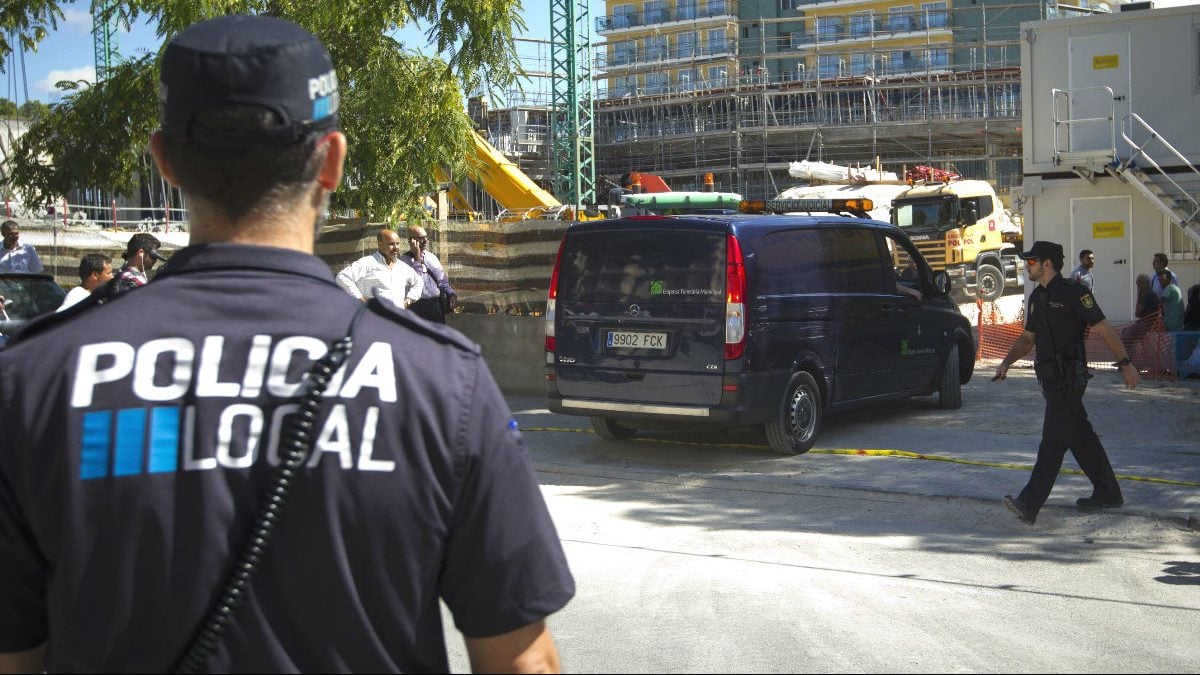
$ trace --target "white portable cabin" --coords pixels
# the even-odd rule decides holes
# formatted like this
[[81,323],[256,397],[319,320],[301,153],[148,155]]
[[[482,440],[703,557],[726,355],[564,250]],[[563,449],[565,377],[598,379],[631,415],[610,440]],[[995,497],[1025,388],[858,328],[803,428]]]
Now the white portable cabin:
[[1022,209],[1025,244],[1041,239],[1062,243],[1067,254],[1063,273],[1070,274],[1082,249],[1095,251],[1094,294],[1110,320],[1131,320],[1136,297],[1135,278],[1139,273],[1151,274],[1153,254],[1165,252],[1184,292],[1200,280],[1200,141],[1200,5],[1021,23],[1023,162]]

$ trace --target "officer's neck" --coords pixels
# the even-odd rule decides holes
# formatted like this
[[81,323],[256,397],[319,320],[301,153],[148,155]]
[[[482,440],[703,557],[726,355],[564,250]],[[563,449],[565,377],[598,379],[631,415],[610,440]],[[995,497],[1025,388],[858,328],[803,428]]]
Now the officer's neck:
[[224,210],[198,199],[190,198],[189,205],[191,244],[220,243],[231,243],[264,246],[288,249],[310,254],[314,252],[316,223],[323,204],[320,200],[302,199],[289,205],[281,205],[271,209],[256,210],[236,220],[229,217]]
[[1043,270],[1042,277],[1039,282],[1043,288],[1047,287],[1053,280],[1059,276],[1058,272],[1051,267]]

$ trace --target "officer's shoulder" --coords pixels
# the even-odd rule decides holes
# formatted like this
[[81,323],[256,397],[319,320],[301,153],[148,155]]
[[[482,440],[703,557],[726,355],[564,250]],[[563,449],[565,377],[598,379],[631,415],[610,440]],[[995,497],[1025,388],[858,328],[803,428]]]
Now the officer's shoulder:
[[410,330],[433,340],[476,355],[481,355],[480,347],[459,332],[447,326],[426,321],[418,317],[411,311],[403,309],[390,302],[384,301],[373,297],[368,303],[368,309],[375,315],[395,323],[402,325]]

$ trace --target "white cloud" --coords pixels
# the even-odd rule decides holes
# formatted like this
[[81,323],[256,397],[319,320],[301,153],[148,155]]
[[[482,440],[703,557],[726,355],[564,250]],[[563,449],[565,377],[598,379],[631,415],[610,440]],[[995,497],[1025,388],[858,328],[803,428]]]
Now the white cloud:
[[91,33],[93,25],[92,16],[90,12],[86,10],[74,9],[65,9],[62,24],[76,31],[84,33]]
[[80,80],[84,80],[90,83],[94,83],[96,79],[95,69],[94,66],[79,67],[81,68],[51,70],[46,77],[35,83],[34,87],[36,91],[44,93],[56,93],[59,91],[55,86],[56,82],[67,80],[73,81]]

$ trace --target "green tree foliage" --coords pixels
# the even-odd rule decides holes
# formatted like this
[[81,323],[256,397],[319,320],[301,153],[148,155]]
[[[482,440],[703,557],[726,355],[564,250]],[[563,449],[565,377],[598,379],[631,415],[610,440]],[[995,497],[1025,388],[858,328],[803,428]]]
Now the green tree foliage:
[[34,100],[30,100],[20,106],[17,112],[19,117],[35,121],[40,119],[50,111],[50,107],[46,104],[40,101]]
[[154,66],[156,55],[146,55],[116,66],[102,86],[83,86],[74,82],[62,102],[56,105],[24,135],[19,138],[7,163],[9,179],[24,194],[28,205],[44,205],[76,188],[87,186],[100,186],[130,196],[136,188],[137,171],[146,169],[145,154],[148,138],[157,123],[157,70]]
[[[420,214],[419,197],[435,190],[435,167],[441,164],[457,174],[472,168],[471,122],[464,113],[462,92],[486,86],[502,90],[513,85],[519,74],[513,35],[524,27],[516,0],[134,0],[113,6],[114,17],[123,24],[148,19],[164,42],[196,21],[228,13],[267,14],[286,18],[308,28],[328,46],[337,69],[341,91],[341,122],[349,142],[346,181],[333,198],[336,208],[355,209],[374,219]],[[132,193],[149,134],[157,122],[157,74],[159,53],[122,63],[107,80],[89,87],[70,85],[62,102],[53,106],[18,143],[8,172],[32,203],[42,203],[75,187],[98,186],[124,194]],[[399,28],[416,22],[427,27],[426,37],[438,50],[438,56],[427,56],[391,37]]]
[[19,114],[18,106],[14,102],[9,100],[6,98],[0,98],[0,118],[10,118],[17,117]]
[[[57,29],[57,22],[64,17],[58,0],[24,0],[20,2],[6,1],[0,3],[0,56],[9,54],[19,46],[34,51],[39,43],[50,31]],[[17,38],[15,43],[10,40],[15,32]],[[4,66],[0,61],[0,71]]]

